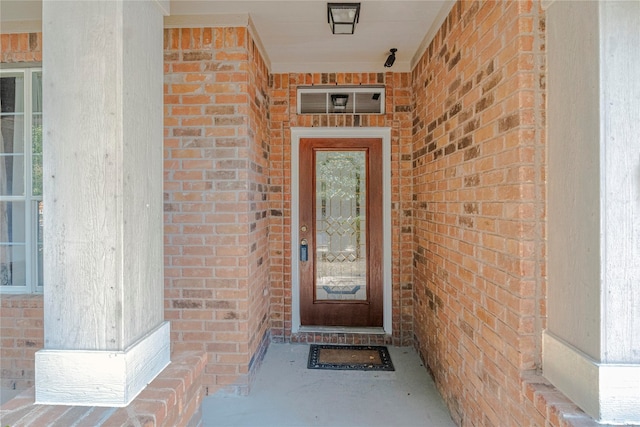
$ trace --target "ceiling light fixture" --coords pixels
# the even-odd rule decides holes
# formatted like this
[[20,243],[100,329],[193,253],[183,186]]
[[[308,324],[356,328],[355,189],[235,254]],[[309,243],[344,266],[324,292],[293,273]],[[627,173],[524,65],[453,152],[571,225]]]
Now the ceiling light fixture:
[[328,23],[329,23],[333,34],[354,34],[355,26],[359,19],[360,3],[328,3],[327,6]]
[[338,110],[342,110],[346,109],[347,104],[348,100],[348,95],[346,94],[332,94],[331,97],[331,101],[334,108],[334,109]]
[[390,54],[387,58],[384,64],[384,67],[391,67],[394,63],[396,58],[395,53],[397,50],[396,48],[392,48],[391,50],[390,48]]

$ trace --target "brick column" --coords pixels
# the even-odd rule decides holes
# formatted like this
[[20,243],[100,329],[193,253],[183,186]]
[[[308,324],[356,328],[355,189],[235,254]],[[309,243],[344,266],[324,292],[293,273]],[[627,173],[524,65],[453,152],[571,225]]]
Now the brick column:
[[45,253],[44,348],[36,354],[36,403],[94,406],[125,406],[170,362],[169,324],[163,320],[162,109],[163,65],[162,42],[163,14],[168,2],[115,0],[111,1],[43,2],[43,36],[47,44],[43,57],[43,84],[45,149],[44,154]]

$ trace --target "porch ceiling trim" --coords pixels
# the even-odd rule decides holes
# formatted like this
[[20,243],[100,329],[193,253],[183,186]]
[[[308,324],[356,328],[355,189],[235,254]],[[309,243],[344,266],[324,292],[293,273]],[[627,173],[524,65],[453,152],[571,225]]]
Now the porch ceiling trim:
[[31,33],[35,33],[42,32],[42,20],[29,20],[27,21],[6,21],[1,23],[0,34],[10,34]]

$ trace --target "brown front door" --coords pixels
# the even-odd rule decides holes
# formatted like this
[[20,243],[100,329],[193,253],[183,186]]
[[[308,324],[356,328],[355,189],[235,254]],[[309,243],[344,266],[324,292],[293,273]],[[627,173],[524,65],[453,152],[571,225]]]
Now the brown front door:
[[300,212],[298,252],[300,269],[301,325],[310,326],[383,327],[383,300],[382,283],[383,249],[382,140],[377,138],[360,139],[330,138],[301,138],[300,143]]

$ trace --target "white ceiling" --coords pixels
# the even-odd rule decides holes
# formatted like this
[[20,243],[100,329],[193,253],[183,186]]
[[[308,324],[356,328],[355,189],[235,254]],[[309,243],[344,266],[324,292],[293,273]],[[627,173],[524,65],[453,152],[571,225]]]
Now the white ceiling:
[[[305,0],[235,0],[231,1],[213,0],[170,0],[171,16],[165,18],[165,25],[172,26],[217,24],[245,25],[250,22],[259,40],[271,72],[357,72],[410,71],[454,4],[454,0],[360,0],[361,6],[360,19],[353,35],[332,35],[327,20],[327,1]],[[0,0],[0,32],[16,32],[23,28],[34,31],[41,20],[41,0]],[[396,61],[392,68],[384,68],[383,64],[391,48],[397,48]]]

